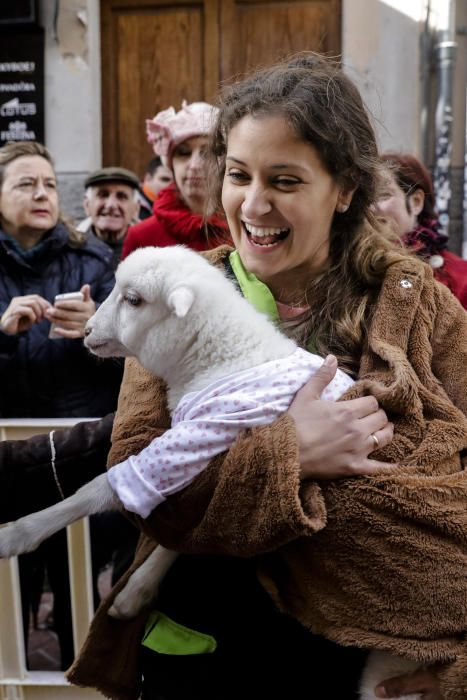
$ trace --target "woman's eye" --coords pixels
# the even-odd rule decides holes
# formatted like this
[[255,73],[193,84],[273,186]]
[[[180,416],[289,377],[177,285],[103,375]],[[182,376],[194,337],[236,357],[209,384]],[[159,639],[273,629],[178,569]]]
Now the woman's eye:
[[284,187],[286,188],[295,186],[300,184],[301,181],[296,179],[288,178],[284,178],[282,177],[275,180],[275,184],[280,187]]
[[234,170],[230,170],[232,171],[227,172],[227,177],[231,180],[235,182],[243,182],[247,180],[248,176],[244,173],[240,171]]
[[174,153],[174,157],[187,157],[191,155],[191,151],[189,148],[183,147],[179,147],[175,149]]
[[135,295],[126,294],[124,297],[125,301],[132,306],[136,307],[140,305],[142,301],[143,300],[139,297]]

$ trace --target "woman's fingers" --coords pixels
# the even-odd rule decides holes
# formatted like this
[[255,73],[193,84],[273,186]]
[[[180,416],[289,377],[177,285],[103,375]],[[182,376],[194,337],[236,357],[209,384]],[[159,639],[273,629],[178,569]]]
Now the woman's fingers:
[[16,334],[17,333],[27,329],[35,323],[37,319],[37,315],[31,307],[24,305],[17,305],[2,316],[1,322],[2,330],[6,333]]
[[364,396],[362,397],[343,402],[352,417],[358,419],[364,419],[379,411],[379,405],[377,399],[373,396]]
[[[66,300],[58,301],[54,307],[49,308],[46,315],[51,322],[57,324],[55,330],[57,335],[65,338],[74,339],[84,337],[84,328],[90,317],[94,314],[96,309],[94,301],[90,297],[88,288],[87,290],[86,299],[82,301],[76,300]],[[85,284],[81,291],[86,287],[90,286]]]
[[298,391],[291,405],[298,411],[305,407],[312,401],[319,400],[323,392],[333,379],[337,370],[337,359],[332,355],[328,355],[321,366],[302,388]]
[[57,326],[54,327],[54,333],[58,336],[68,339],[78,339],[84,337],[84,333],[82,325],[79,325],[79,327],[75,329],[68,329]]
[[49,302],[38,295],[26,295],[19,297],[14,297],[5,311],[1,318],[0,326],[3,331],[8,334],[15,334],[29,329],[35,323],[43,319],[47,310],[50,306]]
[[394,432],[394,425],[391,423],[387,423],[382,429],[372,431],[369,436],[369,454],[377,450],[385,447],[390,444],[393,438]]
[[443,700],[440,690],[439,682],[435,673],[432,669],[420,669],[412,674],[389,679],[378,685],[375,690],[375,693],[378,698],[398,698],[413,693],[421,693],[424,700]]
[[319,399],[326,385],[332,380],[336,369],[335,358],[327,358],[326,362],[308,383],[297,394],[288,411],[295,423],[302,479],[331,479],[372,474],[391,465],[369,459],[372,452],[389,444],[393,436],[393,426],[389,423],[385,412],[380,408],[376,399],[370,396],[335,403]]

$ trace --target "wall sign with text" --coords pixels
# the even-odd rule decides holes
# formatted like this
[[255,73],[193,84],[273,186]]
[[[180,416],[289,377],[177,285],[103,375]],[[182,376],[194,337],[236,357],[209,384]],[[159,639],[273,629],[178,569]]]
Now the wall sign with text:
[[45,139],[44,128],[44,31],[40,28],[28,31],[10,28],[8,32],[2,31],[0,35],[0,146],[10,141],[38,141],[43,143]]

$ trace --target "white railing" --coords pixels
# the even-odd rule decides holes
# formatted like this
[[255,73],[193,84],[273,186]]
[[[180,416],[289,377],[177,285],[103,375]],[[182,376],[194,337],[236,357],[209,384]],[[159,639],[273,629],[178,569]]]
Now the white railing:
[[[44,671],[30,671],[26,668],[17,559],[0,560],[0,700],[102,700],[103,696],[95,691],[75,687],[68,684],[62,672]],[[88,520],[84,519],[67,528],[68,554],[69,562],[74,646],[77,651],[84,640],[93,612],[91,563]],[[11,439],[24,439],[33,435],[75,425],[79,419],[0,419],[0,440]]]

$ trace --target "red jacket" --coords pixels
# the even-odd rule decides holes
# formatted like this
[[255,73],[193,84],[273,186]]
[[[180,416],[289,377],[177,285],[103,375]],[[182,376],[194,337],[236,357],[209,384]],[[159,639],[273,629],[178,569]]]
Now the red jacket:
[[448,251],[442,251],[441,255],[444,260],[444,266],[434,269],[434,276],[440,282],[446,285],[459,300],[465,309],[467,309],[467,261]]
[[404,235],[402,239],[409,249],[432,267],[435,279],[448,287],[461,303],[463,307],[467,310],[467,261],[447,250],[448,237],[438,230],[438,220],[426,220],[423,224],[419,223],[414,230]]
[[201,251],[218,246],[222,242],[229,242],[230,239],[226,222],[215,214],[205,221],[202,215],[193,213],[182,200],[176,187],[173,183],[160,192],[153,209],[153,215],[135,225],[130,227],[123,244],[122,259],[138,248],[149,246],[164,247],[179,244],[184,244],[194,250]]

